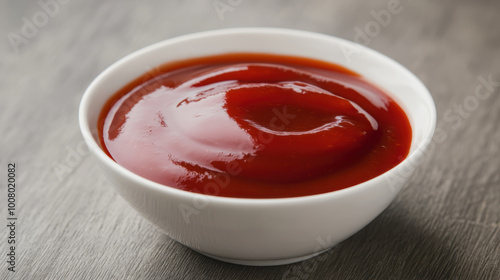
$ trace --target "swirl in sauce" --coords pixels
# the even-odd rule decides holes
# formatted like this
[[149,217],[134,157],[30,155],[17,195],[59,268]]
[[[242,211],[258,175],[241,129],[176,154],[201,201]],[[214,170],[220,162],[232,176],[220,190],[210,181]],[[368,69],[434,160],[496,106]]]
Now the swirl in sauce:
[[140,77],[115,94],[102,111],[100,119],[100,137],[106,151],[117,163],[135,173],[158,183],[193,192],[222,196],[250,198],[273,198],[302,196],[328,192],[348,187],[375,177],[395,166],[407,156],[411,141],[411,128],[405,113],[388,95],[355,73],[336,65],[302,58],[257,54],[231,54],[191,60],[165,65]]

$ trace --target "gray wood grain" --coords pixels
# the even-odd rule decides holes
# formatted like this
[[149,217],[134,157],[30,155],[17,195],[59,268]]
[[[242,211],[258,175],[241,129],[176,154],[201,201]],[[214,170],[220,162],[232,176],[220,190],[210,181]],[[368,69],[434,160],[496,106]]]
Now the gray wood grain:
[[[391,21],[363,43],[397,60],[414,72],[427,85],[436,102],[440,136],[408,185],[386,211],[360,232],[321,256],[301,263],[274,267],[248,267],[229,264],[210,259],[188,249],[162,234],[136,214],[113,190],[83,146],[77,122],[77,109],[83,92],[92,79],[106,67],[126,54],[157,41],[192,32],[228,27],[251,26],[275,26],[315,31],[355,40],[357,28],[364,28],[374,19],[373,14],[387,8],[389,0],[357,1],[232,1],[239,5],[219,16],[211,1],[85,1],[67,0],[57,6],[43,25],[43,16],[37,20],[40,26],[32,37],[17,45],[10,42],[9,33],[22,34],[23,18],[33,22],[33,16],[44,11],[37,1],[0,0],[0,65],[1,197],[0,217],[6,224],[6,166],[10,161],[17,164],[18,225],[15,274],[7,271],[7,227],[0,226],[0,279],[500,279],[500,87],[496,83],[488,97],[474,103],[472,99],[482,77],[500,82],[500,1],[400,1],[401,12],[391,15]],[[458,105],[468,109],[461,116],[456,112]]]

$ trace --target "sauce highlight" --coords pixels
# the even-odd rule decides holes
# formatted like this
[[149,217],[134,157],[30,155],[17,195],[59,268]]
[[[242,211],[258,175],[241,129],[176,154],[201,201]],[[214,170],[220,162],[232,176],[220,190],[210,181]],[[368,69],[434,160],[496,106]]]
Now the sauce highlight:
[[119,164],[141,176],[164,185],[192,192],[221,196],[245,198],[278,198],[304,196],[329,192],[345,188],[371,179],[394,167],[408,155],[412,132],[407,116],[397,103],[381,90],[357,74],[340,66],[310,59],[266,54],[226,54],[171,63],[152,70],[133,81],[115,94],[102,109],[98,124],[100,140],[105,152]]

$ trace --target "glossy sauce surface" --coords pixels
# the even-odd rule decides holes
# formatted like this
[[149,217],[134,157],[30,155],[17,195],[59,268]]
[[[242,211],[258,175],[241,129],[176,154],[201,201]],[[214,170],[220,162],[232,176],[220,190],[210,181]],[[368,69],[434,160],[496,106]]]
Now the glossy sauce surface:
[[359,75],[340,66],[303,58],[261,54],[227,54],[172,63],[154,69],[133,81],[114,95],[102,110],[98,125],[101,142],[109,156],[119,164],[139,175],[164,185],[192,192],[221,196],[247,198],[275,198],[304,196],[339,190],[371,179],[394,167],[408,155],[411,141],[411,128],[404,111],[386,94]]

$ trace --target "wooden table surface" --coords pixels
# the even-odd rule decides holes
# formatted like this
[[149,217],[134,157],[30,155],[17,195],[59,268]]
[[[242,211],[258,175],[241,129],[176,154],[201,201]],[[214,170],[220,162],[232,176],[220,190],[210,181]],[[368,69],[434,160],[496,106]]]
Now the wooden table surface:
[[[7,203],[8,163],[15,163],[16,197],[15,218],[15,272],[8,271],[10,229],[5,225],[0,227],[0,279],[500,279],[500,15],[500,1],[405,0],[349,1],[266,1],[262,0],[150,1],[47,0],[35,1],[0,0],[0,93],[1,169],[0,217],[6,225],[10,222]],[[282,27],[315,31],[357,41],[394,58],[415,73],[427,85],[435,100],[438,112],[437,136],[433,142],[432,150],[412,177],[409,184],[380,216],[358,233],[327,252],[325,258],[315,258],[296,264],[272,267],[249,267],[229,264],[207,258],[177,243],[161,233],[137,214],[111,187],[84,146],[78,125],[77,111],[84,89],[102,70],[123,56],[152,43],[180,35],[199,31],[240,26],[259,26]]]

